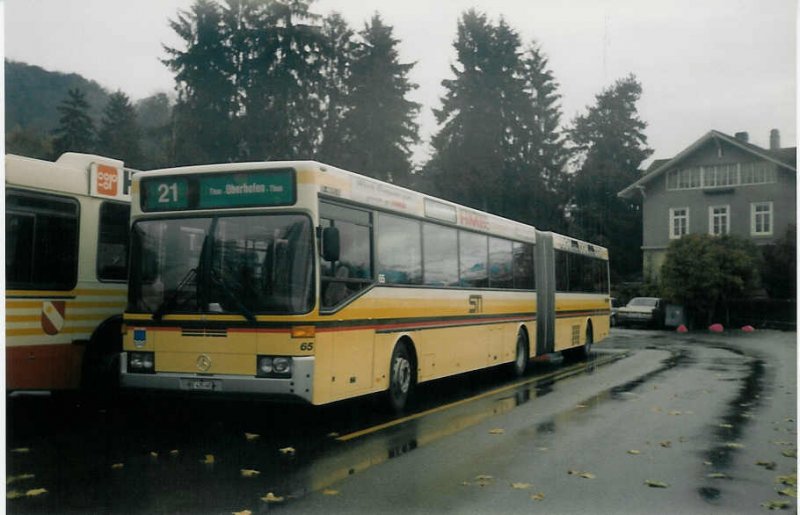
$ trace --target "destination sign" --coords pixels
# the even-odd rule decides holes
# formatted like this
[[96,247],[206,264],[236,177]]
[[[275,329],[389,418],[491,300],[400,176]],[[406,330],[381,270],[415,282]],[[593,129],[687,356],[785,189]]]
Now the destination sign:
[[143,179],[141,207],[145,211],[166,211],[292,205],[296,197],[294,170],[280,170],[236,172],[201,175],[168,176]]

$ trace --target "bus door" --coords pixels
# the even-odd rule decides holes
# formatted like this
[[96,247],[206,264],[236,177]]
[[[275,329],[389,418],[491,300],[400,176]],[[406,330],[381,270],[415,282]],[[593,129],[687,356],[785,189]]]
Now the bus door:
[[535,271],[537,292],[537,329],[536,356],[554,352],[555,302],[555,270],[552,234],[537,231],[536,258],[536,267]]

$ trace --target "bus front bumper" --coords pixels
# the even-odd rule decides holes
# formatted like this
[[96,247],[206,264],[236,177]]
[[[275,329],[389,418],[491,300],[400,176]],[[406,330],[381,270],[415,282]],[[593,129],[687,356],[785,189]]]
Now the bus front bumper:
[[122,388],[170,391],[174,392],[220,394],[244,394],[261,395],[267,397],[296,397],[311,403],[314,365],[314,357],[293,357],[292,378],[264,378],[252,376],[161,372],[151,374],[141,373],[131,373],[127,371],[127,355],[123,352],[120,362],[120,384]]

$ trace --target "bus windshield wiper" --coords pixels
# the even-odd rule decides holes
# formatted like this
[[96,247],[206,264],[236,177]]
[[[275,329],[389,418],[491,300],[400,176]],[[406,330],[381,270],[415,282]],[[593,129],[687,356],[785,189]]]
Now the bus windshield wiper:
[[170,296],[161,303],[153,314],[153,320],[160,321],[167,310],[175,304],[179,295],[183,289],[191,280],[193,278],[197,276],[197,268],[192,268],[186,273]]
[[245,317],[248,321],[253,322],[257,321],[254,314],[246,307],[226,283],[216,270],[212,268],[209,275],[212,281],[219,286],[234,303],[238,309],[241,315]]

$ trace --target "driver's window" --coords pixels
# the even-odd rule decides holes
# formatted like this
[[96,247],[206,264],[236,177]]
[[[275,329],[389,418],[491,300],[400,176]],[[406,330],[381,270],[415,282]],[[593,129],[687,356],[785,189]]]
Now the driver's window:
[[331,311],[342,305],[373,283],[371,233],[371,216],[368,212],[323,202],[320,205],[321,224],[323,228],[333,226],[339,230],[340,240],[340,251],[339,260],[334,262],[323,261],[321,265],[321,305],[323,310]]

